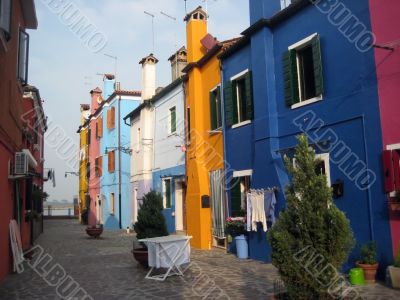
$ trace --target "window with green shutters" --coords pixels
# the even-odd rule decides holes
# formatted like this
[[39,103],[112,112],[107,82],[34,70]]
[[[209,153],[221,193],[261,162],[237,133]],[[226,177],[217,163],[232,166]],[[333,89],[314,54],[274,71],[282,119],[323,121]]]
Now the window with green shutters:
[[243,212],[246,208],[246,200],[247,196],[246,196],[250,188],[250,176],[245,176],[241,177],[237,177],[232,180],[231,193],[231,210],[232,208],[231,216],[234,217],[243,216]]
[[322,62],[321,55],[320,38],[318,34],[312,36],[305,39],[303,43],[301,42],[292,47],[290,47],[288,51],[283,54],[283,65],[285,97],[286,106],[292,106],[298,103],[313,100],[321,100],[323,92],[323,83]]
[[226,123],[227,126],[230,126],[254,119],[253,97],[252,80],[252,74],[250,71],[239,77],[225,83],[224,86],[224,96]]
[[221,98],[221,93],[220,86],[218,86],[218,87],[211,91],[210,94],[210,130],[214,130],[218,129],[222,127],[222,119]]
[[176,131],[176,107],[172,107],[170,110],[170,133],[175,133]]

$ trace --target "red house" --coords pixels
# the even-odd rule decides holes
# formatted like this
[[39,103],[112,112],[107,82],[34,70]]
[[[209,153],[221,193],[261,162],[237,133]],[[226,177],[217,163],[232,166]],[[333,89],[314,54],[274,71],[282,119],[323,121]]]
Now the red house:
[[379,97],[380,111],[382,126],[382,135],[383,139],[385,188],[387,195],[390,219],[393,249],[396,254],[400,241],[400,129],[400,106],[399,102],[400,88],[400,36],[399,32],[400,24],[400,20],[398,14],[400,10],[400,2],[397,0],[388,0],[383,4],[381,0],[370,0],[371,26],[376,39],[375,46],[375,55]]
[[[28,81],[28,61],[29,39],[26,29],[37,29],[37,21],[34,0],[1,0],[0,5],[0,108],[0,189],[1,193],[0,208],[0,281],[10,272],[12,265],[12,257],[9,238],[9,223],[11,219],[16,219],[20,226],[24,247],[29,247],[31,240],[30,224],[25,221],[26,209],[30,207],[25,197],[30,195],[29,188],[38,177],[34,178],[33,173],[38,172],[40,163],[35,159],[35,155],[27,145],[27,138],[30,130],[22,118],[24,114],[24,89]],[[16,159],[22,163],[17,166],[15,163]]]

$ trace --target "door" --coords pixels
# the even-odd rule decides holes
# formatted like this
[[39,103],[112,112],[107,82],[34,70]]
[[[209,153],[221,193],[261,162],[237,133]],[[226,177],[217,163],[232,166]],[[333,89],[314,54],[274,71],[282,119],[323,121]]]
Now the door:
[[182,181],[180,180],[176,180],[175,183],[175,223],[176,231],[182,231],[184,230],[183,219],[183,188]]
[[102,200],[103,200],[101,196],[99,195],[97,195],[96,198],[96,219],[98,224],[103,224],[103,205]]

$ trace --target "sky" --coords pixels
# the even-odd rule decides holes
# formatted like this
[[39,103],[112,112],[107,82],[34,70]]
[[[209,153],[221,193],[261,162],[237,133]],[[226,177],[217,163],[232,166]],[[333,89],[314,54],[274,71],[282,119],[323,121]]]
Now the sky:
[[[77,162],[79,147],[79,136],[76,132],[80,124],[80,104],[91,102],[89,91],[98,86],[102,88],[102,74],[115,72],[115,60],[105,55],[117,56],[117,81],[121,82],[121,88],[125,90],[140,90],[140,59],[153,52],[152,31],[152,18],[144,13],[144,10],[154,15],[154,23],[155,41],[154,54],[160,61],[157,66],[157,86],[165,86],[171,82],[171,73],[168,57],[185,44],[185,0],[35,0],[39,25],[38,29],[29,31],[30,39],[29,83],[39,88],[48,120],[49,127],[45,142],[45,168],[54,168],[56,173],[56,188],[46,182],[45,189],[50,195],[50,200],[72,200],[74,195],[78,195],[78,177],[73,175],[64,178],[65,172],[78,172]],[[248,0],[209,0],[207,4],[209,16],[209,24],[208,31],[219,40],[224,40],[239,36],[241,32],[249,26],[249,15]],[[99,47],[88,47],[84,40],[80,39],[68,25],[68,21],[79,17],[85,16],[99,33]],[[206,6],[205,0],[187,0],[187,10],[191,11],[200,5]],[[161,14],[160,11],[176,18],[176,21]],[[66,9],[58,8],[54,5],[64,3]]]

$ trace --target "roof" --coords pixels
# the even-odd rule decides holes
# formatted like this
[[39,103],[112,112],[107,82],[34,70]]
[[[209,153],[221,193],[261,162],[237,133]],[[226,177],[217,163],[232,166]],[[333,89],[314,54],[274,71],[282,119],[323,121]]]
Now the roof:
[[126,116],[122,119],[125,121],[128,119],[132,119],[139,114],[141,110],[145,107],[149,107],[151,105],[150,100],[147,100],[142,103],[136,108]]
[[22,9],[22,11],[25,23],[25,27],[29,29],[37,29],[38,25],[38,21],[37,18],[35,5],[34,0],[23,0],[25,1],[20,1]]
[[182,71],[185,73],[189,73],[192,69],[196,67],[200,68],[206,64],[212,57],[218,54],[221,50],[223,51],[228,48],[235,44],[235,43],[241,39],[241,37],[237,37],[237,38],[230,39],[222,42],[219,42],[211,49],[199,60],[196,62],[189,63]]
[[242,33],[243,36],[236,44],[229,47],[222,53],[218,56],[221,60],[228,57],[248,44],[252,35],[260,30],[265,27],[273,28],[278,25],[285,21],[295,14],[312,3],[308,0],[296,0],[286,8],[278,12],[270,18],[263,18],[259,20],[252,25],[244,31]]
[[139,61],[139,64],[142,64],[146,62],[146,60],[148,60],[150,58],[154,59],[156,64],[157,63],[160,61],[153,55],[155,54],[151,53],[149,55],[143,58]]

